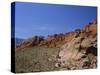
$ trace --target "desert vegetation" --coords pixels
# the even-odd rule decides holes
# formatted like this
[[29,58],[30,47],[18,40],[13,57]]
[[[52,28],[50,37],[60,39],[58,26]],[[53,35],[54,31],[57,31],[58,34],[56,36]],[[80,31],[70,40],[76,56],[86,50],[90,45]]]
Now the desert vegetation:
[[50,71],[59,70],[59,68],[55,66],[56,61],[57,63],[56,57],[58,54],[60,50],[59,48],[50,48],[43,46],[40,47],[36,46],[34,47],[27,48],[20,50],[22,51],[16,51],[16,72],[20,73],[21,72],[35,72]]

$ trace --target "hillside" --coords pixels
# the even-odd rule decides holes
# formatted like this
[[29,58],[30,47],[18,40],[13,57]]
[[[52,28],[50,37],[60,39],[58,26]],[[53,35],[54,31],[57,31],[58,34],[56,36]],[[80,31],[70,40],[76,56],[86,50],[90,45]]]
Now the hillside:
[[[17,70],[21,70],[16,72],[20,72],[22,70],[29,72],[32,67],[33,70],[31,71],[44,71],[61,70],[67,70],[84,69],[92,69],[97,67],[97,21],[96,19],[94,20],[88,24],[87,24],[81,29],[77,29],[71,32],[61,33],[60,34],[48,35],[49,36],[45,39],[44,37],[40,36],[35,36],[27,39],[23,41],[20,45],[16,47],[16,61]],[[38,64],[42,66],[41,68],[35,68],[34,66],[35,62],[35,58],[39,62]],[[44,62],[46,64],[43,68]],[[41,54],[39,57],[38,54]],[[47,65],[51,65],[51,67],[49,66]],[[39,65],[35,66],[37,67]],[[46,56],[45,54],[46,52]],[[46,57],[47,55],[47,59]],[[50,60],[49,58],[50,56]],[[33,59],[34,57],[34,61]],[[33,64],[33,68],[32,66]],[[31,54],[32,53],[34,54]],[[42,56],[44,57],[41,57]],[[53,56],[55,57],[52,57]],[[41,61],[42,60],[44,61]],[[26,61],[28,62],[25,62]]]

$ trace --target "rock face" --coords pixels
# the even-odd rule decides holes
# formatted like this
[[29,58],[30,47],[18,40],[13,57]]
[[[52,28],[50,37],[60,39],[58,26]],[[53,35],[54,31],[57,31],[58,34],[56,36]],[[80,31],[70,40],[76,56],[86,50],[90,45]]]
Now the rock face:
[[84,69],[82,68],[86,69],[91,68],[96,68],[97,66],[97,23],[95,19],[94,21],[85,26],[81,31],[79,35],[75,38],[74,38],[69,42],[65,44],[61,47],[62,49],[59,54],[60,59],[59,60],[61,61],[58,61],[62,63],[65,64],[60,66],[63,67],[67,69]]
[[96,68],[97,66],[97,20],[93,20],[93,21],[86,25],[85,26],[85,27],[81,29],[77,29],[74,31],[61,34],[47,35],[49,36],[45,39],[42,37],[34,36],[36,37],[30,38],[28,39],[23,42],[15,49],[20,50],[21,50],[21,49],[33,46],[42,46],[53,47],[57,47],[61,49],[57,57],[58,62],[54,65],[57,67],[61,67],[63,69],[81,69]]

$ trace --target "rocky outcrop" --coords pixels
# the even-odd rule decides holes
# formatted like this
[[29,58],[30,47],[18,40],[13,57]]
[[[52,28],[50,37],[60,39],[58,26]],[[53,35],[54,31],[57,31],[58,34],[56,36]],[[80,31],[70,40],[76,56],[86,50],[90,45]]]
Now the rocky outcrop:
[[81,31],[79,30],[80,31],[77,37],[75,37],[69,42],[65,44],[61,47],[62,50],[60,51],[58,61],[59,59],[58,63],[60,63],[60,67],[68,69],[84,69],[82,68],[86,69],[91,68],[96,68],[97,66],[97,23],[95,19],[94,21],[85,26]]
[[45,39],[42,37],[40,37],[36,36],[28,39],[23,42],[15,49],[20,50],[21,50],[21,49],[33,46],[42,46],[53,47],[57,47],[61,49],[57,57],[56,56],[57,62],[55,65],[55,67],[61,67],[61,69],[81,69],[96,68],[97,66],[97,20],[93,20],[93,21],[86,25],[81,29],[77,29],[74,31],[65,33],[50,35]]

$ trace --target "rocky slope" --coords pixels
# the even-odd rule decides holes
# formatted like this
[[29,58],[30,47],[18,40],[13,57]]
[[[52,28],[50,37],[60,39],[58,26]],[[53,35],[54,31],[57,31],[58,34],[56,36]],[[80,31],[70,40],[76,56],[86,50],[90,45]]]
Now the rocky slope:
[[55,65],[55,67],[61,67],[62,71],[64,69],[81,69],[96,68],[97,66],[97,20],[93,20],[93,21],[86,25],[81,29],[77,29],[74,31],[65,33],[50,35],[45,39],[42,37],[40,37],[36,36],[28,39],[23,42],[18,46],[17,45],[16,50],[21,50],[28,47],[39,46],[54,47],[60,48],[60,51],[57,57],[56,56],[57,62]]
[[81,29],[77,37],[75,37],[69,42],[65,44],[61,47],[62,49],[59,54],[59,63],[57,64],[61,65],[59,67],[70,69],[84,69],[82,68],[86,69],[91,68],[96,68],[97,66],[97,22],[95,19],[94,21],[85,26],[83,29]]

